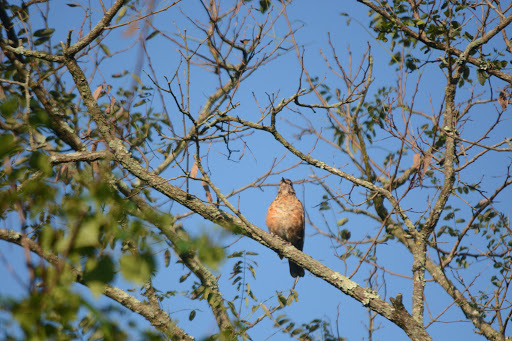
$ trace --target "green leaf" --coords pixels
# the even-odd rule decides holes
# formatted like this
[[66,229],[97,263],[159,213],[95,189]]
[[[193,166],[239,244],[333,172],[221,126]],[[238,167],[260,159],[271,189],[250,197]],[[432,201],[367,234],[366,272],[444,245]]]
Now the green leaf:
[[51,121],[50,117],[46,111],[44,110],[37,109],[30,115],[29,120],[30,124],[34,127],[47,127],[51,125]]
[[343,230],[339,232],[340,238],[344,240],[349,240],[351,236],[351,232],[349,230],[345,229],[343,229]]
[[35,39],[34,45],[38,46],[50,40],[50,36],[45,36],[47,37],[42,37],[37,39],[36,41]]
[[29,161],[29,165],[34,169],[42,171],[46,176],[48,176],[52,174],[52,168],[51,163],[49,159],[45,154],[39,152],[35,152],[31,154]]
[[9,155],[11,155],[15,153],[21,149],[12,134],[2,134],[4,135],[0,135],[0,160],[4,158],[4,156]]
[[477,79],[480,84],[480,85],[484,85],[488,77],[487,73],[483,70],[477,70]]
[[105,285],[111,282],[114,278],[115,272],[114,265],[110,257],[104,256],[99,259],[99,261],[96,259],[89,259],[86,264],[83,279],[87,286],[91,291],[96,298],[103,293],[105,289]]
[[244,253],[243,251],[236,251],[238,252],[233,252],[233,253],[227,256],[227,258],[229,258],[242,257]]
[[146,103],[146,101],[147,100],[143,99],[139,101],[133,105],[134,109],[136,107],[138,107]]
[[105,54],[107,56],[111,56],[110,49],[108,48],[109,47],[103,44],[100,44],[100,47]]
[[123,18],[126,13],[127,9],[127,6],[125,6],[121,8],[118,13],[117,17],[115,21],[115,23],[117,23]]
[[278,299],[279,303],[283,306],[286,306],[287,304],[287,300],[285,296],[283,296],[280,292],[278,295]]
[[198,252],[200,260],[210,267],[216,269],[219,267],[220,263],[224,258],[224,249],[225,248],[213,245],[206,237],[200,239],[198,247]]
[[84,271],[83,278],[84,282],[100,282],[105,284],[109,283],[114,279],[115,271],[114,264],[110,256],[102,256],[98,259],[94,258],[90,258],[86,263]]
[[75,248],[91,247],[99,245],[99,232],[100,222],[96,219],[90,219],[79,227],[78,233],[75,242]]
[[260,9],[261,13],[265,13],[268,9],[270,6],[270,0],[261,0],[259,1],[260,5]]
[[339,220],[338,219],[337,226],[341,226],[345,225],[348,221],[349,220],[346,216],[345,218],[343,218]]
[[13,97],[10,98],[6,100],[1,103],[0,104],[0,115],[6,118],[10,118],[18,108],[18,102],[17,98]]
[[147,36],[145,40],[147,41],[155,37],[156,35],[160,34],[160,31],[155,31],[153,32]]
[[191,272],[189,272],[185,274],[180,277],[179,282],[181,283],[183,282],[190,276]]
[[126,254],[121,257],[119,261],[122,275],[126,279],[140,284],[150,279],[151,273],[153,272],[155,265],[153,258],[149,255],[138,255]]
[[471,41],[472,39],[473,41],[473,37],[469,32],[465,31],[462,36],[464,38]]
[[170,262],[170,259],[171,255],[169,250],[167,248],[164,254],[164,257],[165,267],[168,267]]
[[131,73],[131,74],[133,78],[139,85],[144,86],[144,84],[142,82],[140,78],[137,74],[133,73]]
[[37,37],[48,37],[52,35],[54,33],[55,29],[51,28],[44,28],[46,29],[41,29],[34,32],[34,36]]

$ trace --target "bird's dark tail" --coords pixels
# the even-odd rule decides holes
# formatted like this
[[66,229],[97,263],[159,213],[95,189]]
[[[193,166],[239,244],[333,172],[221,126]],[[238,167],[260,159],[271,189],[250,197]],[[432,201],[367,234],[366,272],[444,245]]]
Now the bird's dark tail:
[[289,261],[289,267],[291,276],[295,278],[298,277],[304,277],[305,273],[303,268],[296,264],[291,261]]

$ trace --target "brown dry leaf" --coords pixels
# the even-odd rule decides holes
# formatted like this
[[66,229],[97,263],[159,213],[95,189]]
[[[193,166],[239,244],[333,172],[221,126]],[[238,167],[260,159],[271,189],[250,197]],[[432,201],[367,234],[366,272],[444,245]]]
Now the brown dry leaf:
[[4,159],[4,172],[9,175],[10,173],[11,175],[13,168],[12,170],[12,165],[8,156],[5,156]]
[[419,169],[420,166],[421,156],[419,153],[415,153],[413,157],[413,166],[415,169]]
[[498,102],[501,106],[503,110],[506,110],[507,106],[508,106],[509,102],[507,98],[508,93],[507,93],[502,89],[499,94],[498,98]]
[[97,87],[93,94],[93,98],[94,98],[96,102],[100,96],[101,93],[103,89],[103,85],[101,85]]
[[109,95],[111,90],[112,90],[112,86],[111,85],[107,85],[106,88],[105,92],[106,90],[106,94],[107,96]]
[[432,156],[433,155],[429,154],[425,156],[423,162],[423,167],[421,177],[422,179],[430,167],[430,165],[432,160]]
[[137,23],[133,22],[128,25],[128,28],[123,31],[122,35],[124,38],[128,38],[132,36],[136,33],[139,28]]
[[190,177],[195,178],[197,174],[198,168],[197,163],[194,162],[193,166],[190,172]]
[[106,114],[108,114],[112,112],[113,110],[114,105],[116,101],[116,98],[113,96],[112,95],[111,101],[109,106],[105,111]]
[[144,83],[143,83],[138,75],[134,73],[131,73],[131,75],[136,82],[143,87],[144,85]]
[[56,181],[62,181],[66,184],[68,184],[69,183],[68,178],[69,178],[68,173],[68,163],[63,163],[59,168],[56,175]]
[[123,114],[125,114],[125,111],[123,107],[121,107],[119,111],[116,115],[116,119],[120,119],[125,118],[128,118],[123,116],[128,116]]
[[97,161],[93,161],[92,163],[91,161],[91,164],[93,172],[93,177],[95,173],[97,175],[100,176],[101,173]]
[[205,191],[207,200],[211,203],[213,203],[213,198],[210,191],[209,186],[205,181],[202,181],[202,185]]
[[2,100],[2,101],[6,99],[7,98],[4,91],[2,87],[0,87],[0,100]]

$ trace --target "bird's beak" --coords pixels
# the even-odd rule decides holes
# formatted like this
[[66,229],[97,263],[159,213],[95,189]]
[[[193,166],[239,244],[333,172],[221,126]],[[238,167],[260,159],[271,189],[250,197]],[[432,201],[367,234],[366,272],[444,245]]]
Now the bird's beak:
[[283,176],[281,182],[284,182],[285,180]]

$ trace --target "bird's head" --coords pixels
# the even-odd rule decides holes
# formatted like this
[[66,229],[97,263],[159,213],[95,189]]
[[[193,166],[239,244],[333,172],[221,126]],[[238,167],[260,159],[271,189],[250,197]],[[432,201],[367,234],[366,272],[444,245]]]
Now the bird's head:
[[295,194],[295,192],[293,186],[292,181],[288,179],[282,178],[278,191],[278,194],[281,195],[291,194]]

